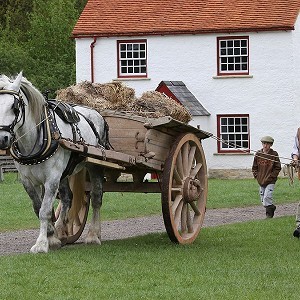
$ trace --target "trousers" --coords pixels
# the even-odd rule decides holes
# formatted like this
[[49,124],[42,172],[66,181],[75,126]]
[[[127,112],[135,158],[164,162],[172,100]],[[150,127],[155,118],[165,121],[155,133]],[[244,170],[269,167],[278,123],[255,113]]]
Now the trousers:
[[261,200],[262,203],[265,207],[273,204],[273,193],[275,184],[269,184],[265,187],[260,186],[259,192]]

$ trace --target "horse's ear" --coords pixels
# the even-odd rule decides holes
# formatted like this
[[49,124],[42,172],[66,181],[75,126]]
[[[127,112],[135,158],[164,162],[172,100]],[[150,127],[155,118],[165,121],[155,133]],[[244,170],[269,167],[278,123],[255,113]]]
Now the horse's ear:
[[21,71],[13,82],[13,84],[12,82],[9,86],[9,89],[17,92],[19,91],[21,85],[22,75],[22,71]]

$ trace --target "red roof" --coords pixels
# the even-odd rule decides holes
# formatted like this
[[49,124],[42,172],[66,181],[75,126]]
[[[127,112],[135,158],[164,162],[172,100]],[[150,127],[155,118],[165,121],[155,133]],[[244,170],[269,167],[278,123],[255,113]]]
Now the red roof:
[[240,32],[278,30],[293,30],[299,12],[300,4],[300,0],[89,0],[72,32],[74,37],[89,36],[129,36],[152,35],[181,34],[191,34],[215,32]]

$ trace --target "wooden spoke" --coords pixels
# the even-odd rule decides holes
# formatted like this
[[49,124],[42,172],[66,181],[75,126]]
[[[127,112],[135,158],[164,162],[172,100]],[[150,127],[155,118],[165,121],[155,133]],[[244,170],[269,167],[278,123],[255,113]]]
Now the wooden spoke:
[[181,219],[182,209],[183,205],[183,201],[181,201],[178,206],[176,210],[174,215],[175,225],[177,229],[178,230]]
[[202,163],[197,163],[194,169],[192,169],[191,174],[190,174],[192,178],[196,178],[195,177],[200,170],[202,166]]
[[182,202],[182,195],[177,195],[173,203],[172,204],[172,213],[175,214],[175,212],[180,202],[181,200]]
[[187,177],[188,175],[188,162],[189,148],[189,144],[188,142],[184,144],[182,148],[182,155],[183,171],[184,177]]
[[188,233],[192,233],[193,231],[193,227],[191,214],[189,209],[187,206],[187,225]]
[[188,207],[187,203],[184,203],[183,206],[181,214],[181,232],[183,235],[186,231],[187,233],[187,213]]
[[188,157],[188,174],[190,174],[194,160],[195,153],[196,149],[196,146],[192,146],[194,147],[191,147]]
[[177,170],[178,169],[174,169],[174,178],[177,183],[181,184],[182,183],[182,179],[184,178],[180,177],[180,176]]
[[182,159],[182,155],[181,151],[179,151],[176,162],[176,168],[178,173],[181,178],[184,178],[183,164]]
[[190,204],[196,216],[200,216],[201,213],[200,212],[195,203],[196,202],[191,202]]

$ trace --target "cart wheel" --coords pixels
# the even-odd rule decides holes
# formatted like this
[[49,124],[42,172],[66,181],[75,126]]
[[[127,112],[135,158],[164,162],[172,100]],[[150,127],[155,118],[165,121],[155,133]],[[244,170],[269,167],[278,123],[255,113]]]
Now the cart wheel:
[[202,146],[198,138],[193,133],[187,133],[179,136],[172,147],[169,155],[165,162],[163,174],[162,203],[162,209],[165,226],[169,237],[172,242],[183,244],[192,243],[198,235],[204,220],[206,207],[208,183],[207,180],[207,171],[206,162]]
[[[85,183],[86,169],[77,174],[70,177],[69,180],[70,187],[73,193],[72,205],[68,213],[67,218],[66,227],[67,225],[67,238],[65,243],[69,244],[73,243],[78,240],[82,233],[84,229],[87,220],[90,202],[90,193],[85,191]],[[60,201],[55,212],[55,217],[58,218],[61,208]]]

